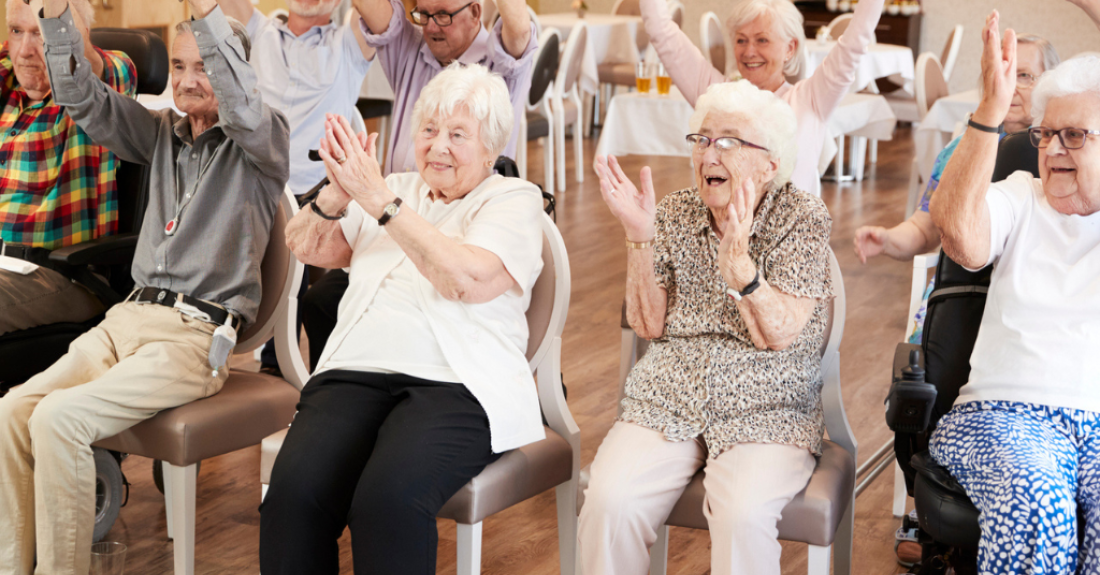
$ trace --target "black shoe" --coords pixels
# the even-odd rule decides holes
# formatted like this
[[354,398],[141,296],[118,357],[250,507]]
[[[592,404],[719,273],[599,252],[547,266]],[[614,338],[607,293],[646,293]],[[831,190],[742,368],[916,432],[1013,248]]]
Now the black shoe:
[[284,377],[281,370],[278,366],[262,365],[259,370],[259,374],[260,373],[280,378]]

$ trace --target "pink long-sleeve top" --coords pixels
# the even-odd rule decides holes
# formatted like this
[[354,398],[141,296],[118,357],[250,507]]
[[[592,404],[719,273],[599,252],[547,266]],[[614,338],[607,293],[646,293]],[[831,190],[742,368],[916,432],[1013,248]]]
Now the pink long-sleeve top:
[[[786,82],[774,93],[792,107],[797,119],[798,154],[791,180],[797,188],[820,196],[818,164],[826,138],[826,122],[848,92],[854,80],[859,61],[874,37],[874,30],[880,18],[884,0],[863,0],[857,4],[851,23],[838,42],[811,77],[792,84]],[[646,30],[657,53],[678,89],[693,106],[710,85],[727,81],[723,74],[708,63],[703,55],[672,20],[664,0],[641,0],[640,4]]]

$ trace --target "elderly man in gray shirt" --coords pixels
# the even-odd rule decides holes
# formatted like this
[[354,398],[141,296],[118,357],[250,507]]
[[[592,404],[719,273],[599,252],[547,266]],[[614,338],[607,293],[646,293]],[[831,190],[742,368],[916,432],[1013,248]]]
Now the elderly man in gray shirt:
[[101,324],[75,341],[59,362],[0,399],[0,520],[0,574],[30,574],[37,549],[38,573],[86,573],[89,567],[95,502],[95,471],[91,443],[120,432],[161,411],[217,393],[227,377],[225,354],[210,353],[215,337],[235,338],[233,330],[255,319],[261,294],[259,269],[281,193],[288,178],[289,127],[286,118],[263,103],[248,59],[247,34],[240,22],[229,22],[213,0],[188,0],[195,20],[181,24],[171,52],[175,105],[188,114],[184,118],[170,110],[152,112],[94,78],[66,0],[47,0],[40,23],[54,98],[91,138],[127,161],[151,165],[149,202],[132,269],[137,288],[127,301],[111,308]]

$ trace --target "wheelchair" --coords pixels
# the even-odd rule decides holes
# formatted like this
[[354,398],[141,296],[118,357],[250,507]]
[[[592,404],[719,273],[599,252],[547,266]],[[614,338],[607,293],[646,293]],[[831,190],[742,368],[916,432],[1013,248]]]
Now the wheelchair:
[[[977,573],[977,550],[981,534],[978,521],[979,512],[962,487],[928,452],[929,441],[939,419],[949,411],[969,377],[971,356],[984,311],[992,270],[992,265],[971,273],[941,252],[935,274],[935,290],[929,295],[921,345],[900,343],[895,351],[891,389],[886,402],[887,423],[895,433],[895,453],[905,478],[908,493],[913,497],[918,519],[918,539],[922,547],[922,559],[916,574],[939,575],[951,570],[960,575]],[[1024,170],[1038,177],[1038,150],[1031,145],[1026,132],[1007,135],[1000,144],[992,181],[1001,181],[1015,171]]]

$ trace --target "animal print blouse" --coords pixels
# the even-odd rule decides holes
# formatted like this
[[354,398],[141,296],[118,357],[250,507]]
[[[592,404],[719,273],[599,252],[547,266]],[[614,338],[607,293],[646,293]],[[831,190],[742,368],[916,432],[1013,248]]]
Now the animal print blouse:
[[702,435],[712,458],[738,443],[749,442],[789,444],[807,448],[819,456],[824,427],[820,393],[822,385],[819,350],[826,335],[828,300],[833,296],[828,253],[831,220],[823,201],[790,185],[767,193],[756,212],[750,233],[749,255],[769,285],[787,294],[820,300],[806,326],[793,343],[782,351],[757,350],[717,266],[719,241],[710,224],[709,211],[696,192],[689,189],[668,194],[657,207],[654,255],[657,281],[668,293],[665,330],[661,338],[654,340],[628,377],[621,420],[663,432],[668,441],[683,441]]

